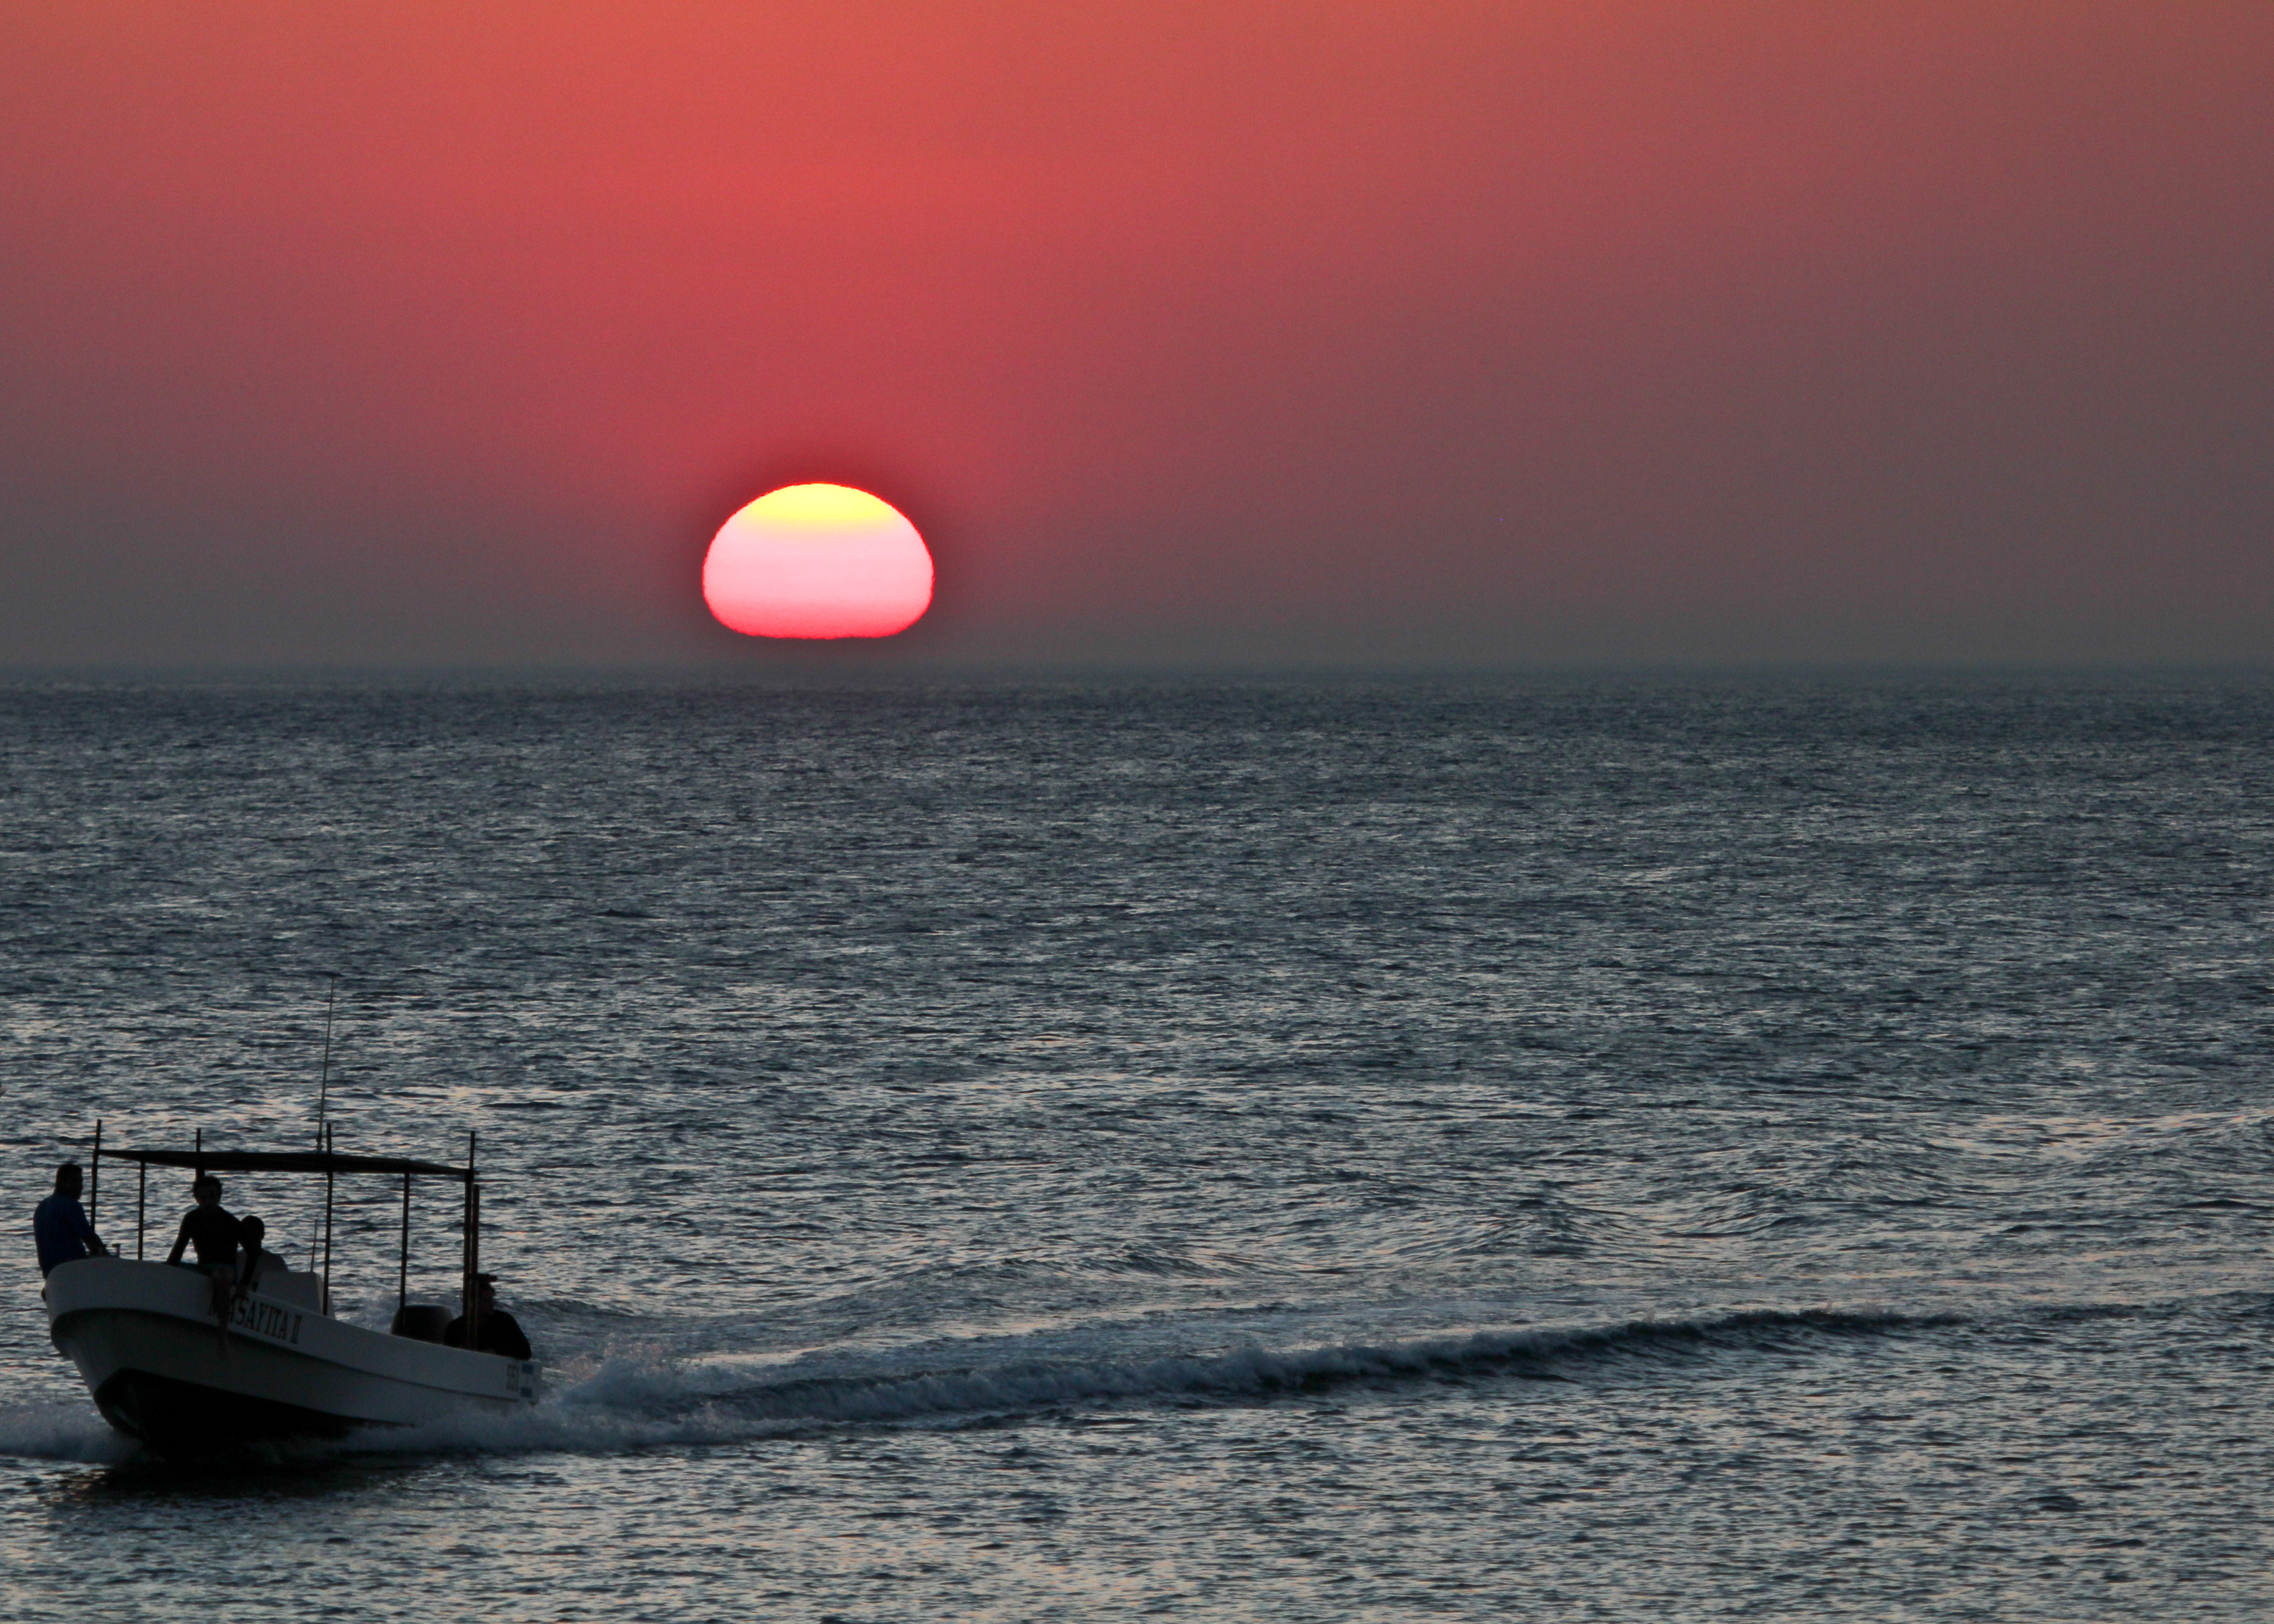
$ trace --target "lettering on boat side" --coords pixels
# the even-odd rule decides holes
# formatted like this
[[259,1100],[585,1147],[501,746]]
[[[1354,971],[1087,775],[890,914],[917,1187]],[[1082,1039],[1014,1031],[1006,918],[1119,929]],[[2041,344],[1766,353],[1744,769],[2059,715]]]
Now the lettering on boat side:
[[296,1345],[299,1344],[303,1316],[275,1304],[249,1297],[237,1299],[232,1319],[233,1327]]

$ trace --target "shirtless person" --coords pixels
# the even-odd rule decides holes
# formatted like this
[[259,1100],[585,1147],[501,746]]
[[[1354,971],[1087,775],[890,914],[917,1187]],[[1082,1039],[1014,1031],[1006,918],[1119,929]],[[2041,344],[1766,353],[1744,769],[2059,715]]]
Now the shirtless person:
[[212,1283],[211,1306],[225,1342],[227,1321],[231,1306],[240,1225],[238,1220],[221,1207],[222,1180],[211,1174],[200,1174],[193,1180],[192,1192],[197,1205],[184,1215],[167,1260],[169,1265],[180,1265],[185,1248],[194,1247],[198,1258],[194,1267],[207,1275]]
[[234,1272],[239,1234],[239,1221],[221,1206],[222,1181],[211,1174],[201,1174],[193,1181],[192,1192],[197,1205],[184,1215],[166,1262],[179,1266],[185,1250],[193,1247],[197,1255],[196,1267],[210,1275],[225,1269]]

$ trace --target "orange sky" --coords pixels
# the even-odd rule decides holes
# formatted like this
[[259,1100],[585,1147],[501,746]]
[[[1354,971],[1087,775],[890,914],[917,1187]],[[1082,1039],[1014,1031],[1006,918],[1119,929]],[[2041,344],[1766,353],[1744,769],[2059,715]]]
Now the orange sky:
[[2273,658],[2274,9],[2262,4],[1770,3],[1406,4],[83,4],[0,13],[0,663],[748,663],[769,653],[711,625],[695,588],[704,543],[725,515],[770,485],[831,478],[875,488],[922,528],[940,566],[932,615],[877,659],[1544,663],[1646,661],[2255,659]]

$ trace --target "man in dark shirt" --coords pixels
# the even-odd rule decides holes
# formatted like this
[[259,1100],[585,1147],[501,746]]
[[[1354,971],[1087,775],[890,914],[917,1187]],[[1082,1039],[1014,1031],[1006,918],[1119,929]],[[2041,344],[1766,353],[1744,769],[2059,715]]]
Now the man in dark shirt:
[[239,1234],[238,1220],[221,1206],[222,1180],[209,1174],[201,1174],[193,1181],[192,1192],[197,1205],[184,1215],[167,1260],[169,1264],[180,1264],[186,1248],[194,1247],[197,1256],[196,1267],[210,1274],[235,1266]]
[[82,1169],[75,1163],[64,1163],[56,1169],[54,1192],[35,1208],[34,1237],[43,1278],[60,1264],[89,1256],[104,1256],[108,1250],[94,1230],[79,1199],[82,1187]]
[[[517,1361],[533,1358],[531,1345],[515,1318],[495,1306],[494,1276],[486,1273],[476,1274],[479,1317],[475,1351],[492,1352]],[[466,1319],[462,1315],[453,1319],[443,1333],[444,1344],[459,1348],[466,1345]]]

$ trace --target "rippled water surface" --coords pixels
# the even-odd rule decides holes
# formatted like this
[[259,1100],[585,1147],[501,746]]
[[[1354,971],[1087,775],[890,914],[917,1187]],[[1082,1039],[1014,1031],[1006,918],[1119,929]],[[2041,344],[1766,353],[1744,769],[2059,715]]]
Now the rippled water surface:
[[[863,690],[0,688],[0,1184],[25,1218],[0,1299],[0,1613],[11,1619],[983,1620],[1502,1618],[2262,1619],[2274,1613],[2274,1297],[2269,1290],[2274,687],[2212,681],[944,686]],[[455,1158],[480,1133],[488,1257],[547,1365],[548,1399],[527,1418],[185,1468],[142,1459],[106,1430],[47,1336],[26,1225],[53,1163],[103,1122],[107,1145],[305,1144],[315,1108],[327,970],[341,974],[329,1097],[342,1149]],[[392,1194],[373,1188],[342,1219],[344,1312],[379,1320],[393,1306]],[[305,1256],[309,1192],[247,1177],[230,1192]],[[447,1289],[456,1242],[440,1198],[421,1216],[428,1297]],[[109,1167],[98,1222],[132,1244],[132,1179]],[[154,1244],[185,1202],[171,1174],[154,1182]]]

